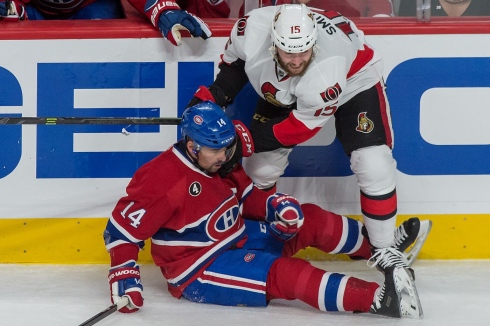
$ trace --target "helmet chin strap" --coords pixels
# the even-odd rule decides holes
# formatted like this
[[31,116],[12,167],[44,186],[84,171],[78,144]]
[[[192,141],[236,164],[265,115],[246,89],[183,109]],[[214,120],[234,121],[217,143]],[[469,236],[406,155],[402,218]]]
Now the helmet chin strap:
[[278,60],[277,48],[274,43],[273,43],[269,49],[270,52],[273,60],[280,68],[286,75],[287,73],[287,72],[281,64],[279,58]]
[[316,43],[315,43],[312,48],[313,48],[312,53],[312,60],[317,54],[319,49]]
[[207,174],[209,174],[209,172],[205,169],[199,165],[198,160],[198,154],[199,152],[194,149],[192,150],[192,154],[194,154],[194,156],[193,157],[189,151],[187,151],[187,154],[190,159],[192,164],[196,167],[203,172]]
[[[188,157],[192,164],[200,170],[206,173],[206,174],[209,172],[199,165],[198,160],[198,154],[201,146],[193,141],[193,145],[192,152],[189,151],[187,145],[185,146],[185,150]],[[187,136],[185,142],[186,142],[190,140]]]
[[272,43],[271,48],[270,46],[269,50],[273,59],[276,63],[278,63],[277,56],[277,49],[274,43]]

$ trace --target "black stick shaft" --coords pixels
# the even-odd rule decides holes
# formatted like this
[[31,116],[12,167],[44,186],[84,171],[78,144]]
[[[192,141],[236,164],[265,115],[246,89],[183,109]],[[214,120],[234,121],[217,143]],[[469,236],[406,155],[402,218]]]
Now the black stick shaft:
[[124,117],[56,117],[52,118],[48,117],[0,117],[0,125],[21,125],[25,124],[34,125],[51,125],[74,124],[105,125],[132,125],[130,124],[139,125],[179,125],[181,121],[181,118],[156,117],[158,118]]
[[105,318],[113,313],[118,310],[117,308],[117,304],[114,304],[99,313],[78,326],[91,326],[95,324],[101,320]]
[[[97,314],[92,317],[83,323],[78,326],[90,326],[94,325],[101,320],[105,318],[118,310],[118,304],[114,304]],[[127,296],[123,296],[120,303],[120,308],[121,308],[129,304],[129,300]]]

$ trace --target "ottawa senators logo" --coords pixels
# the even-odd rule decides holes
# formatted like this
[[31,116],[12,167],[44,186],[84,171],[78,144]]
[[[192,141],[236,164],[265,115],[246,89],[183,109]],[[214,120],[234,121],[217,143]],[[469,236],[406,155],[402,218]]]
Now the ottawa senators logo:
[[366,114],[368,112],[360,112],[358,116],[358,126],[356,127],[356,131],[364,133],[369,133],[374,129],[374,125],[373,121],[368,118]]
[[265,82],[261,87],[261,91],[263,95],[265,100],[270,103],[277,106],[281,106],[284,107],[284,105],[276,99],[276,95],[278,91],[278,89],[273,86],[270,82]]
[[244,17],[238,20],[237,25],[237,36],[244,36],[246,27],[247,25],[247,19],[250,17],[248,16],[244,16]]
[[274,22],[277,22],[278,19],[281,13],[282,12],[278,12],[275,16],[274,18]]
[[334,86],[330,87],[329,87],[323,92],[320,95],[325,103],[335,101],[337,101],[339,97],[342,92],[342,90],[339,84],[337,82]]

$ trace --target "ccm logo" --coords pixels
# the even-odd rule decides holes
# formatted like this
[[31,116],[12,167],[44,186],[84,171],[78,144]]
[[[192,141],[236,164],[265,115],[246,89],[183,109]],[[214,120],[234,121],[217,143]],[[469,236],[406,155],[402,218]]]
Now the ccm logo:
[[[248,155],[249,156],[253,154],[254,151],[252,139],[250,138],[248,130],[247,130],[240,124],[235,124],[235,129],[236,127],[237,132],[239,132],[241,136],[240,137],[244,142],[246,144],[241,144],[245,146],[245,150],[244,152],[242,148],[243,153],[247,153]],[[246,156],[247,156],[247,155],[243,155]]]

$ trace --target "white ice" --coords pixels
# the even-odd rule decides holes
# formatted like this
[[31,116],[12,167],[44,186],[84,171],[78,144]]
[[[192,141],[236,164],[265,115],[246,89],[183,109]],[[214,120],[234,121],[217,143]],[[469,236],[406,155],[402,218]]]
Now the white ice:
[[[378,325],[417,326],[434,325],[455,326],[490,325],[488,310],[490,306],[490,260],[474,261],[444,261],[422,260],[415,262],[416,282],[425,315],[423,320],[405,319],[394,319],[367,314],[333,313],[320,312],[299,301],[273,300],[267,308],[235,307],[227,307],[194,303],[174,298],[167,292],[165,282],[158,269],[154,265],[146,264],[141,266],[145,303],[143,309],[136,313],[130,314],[114,313],[96,324],[98,326],[130,326],[165,325],[178,326],[182,325],[205,326],[260,326],[264,325],[287,326],[329,325],[370,326]],[[0,269],[0,325],[5,326],[39,325],[44,326],[78,326],[110,305],[106,265],[31,265],[1,264]],[[368,267],[364,261],[348,262],[333,262],[312,262],[317,266],[326,270],[340,272],[373,281],[382,281],[381,273]]]

